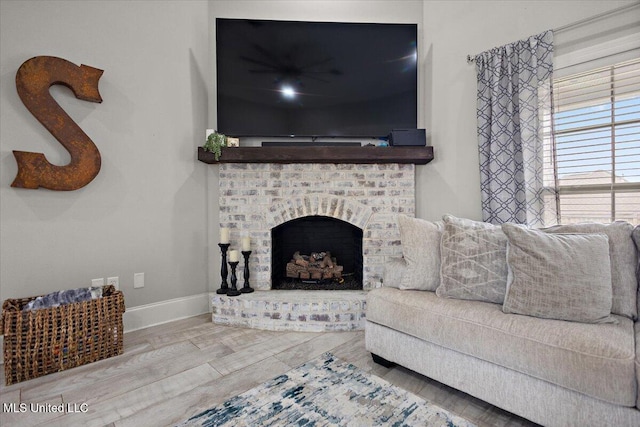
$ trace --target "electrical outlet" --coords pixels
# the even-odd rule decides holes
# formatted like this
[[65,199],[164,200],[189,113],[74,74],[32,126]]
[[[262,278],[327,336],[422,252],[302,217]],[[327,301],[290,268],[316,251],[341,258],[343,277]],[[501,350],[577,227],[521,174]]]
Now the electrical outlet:
[[136,288],[143,288],[144,286],[144,273],[135,273],[134,276],[134,283],[133,287]]
[[117,291],[118,289],[119,291],[119,277],[111,277],[107,278],[107,285],[113,285]]
[[104,278],[99,278],[97,279],[92,279],[91,284],[92,287],[100,287],[104,286],[105,282],[104,283]]

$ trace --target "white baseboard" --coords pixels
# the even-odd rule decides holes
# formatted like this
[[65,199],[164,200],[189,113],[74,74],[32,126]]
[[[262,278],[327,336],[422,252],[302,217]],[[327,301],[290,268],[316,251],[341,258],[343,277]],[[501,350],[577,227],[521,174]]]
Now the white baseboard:
[[[211,310],[210,297],[210,293],[204,293],[195,295],[168,300],[129,308],[127,308],[123,316],[124,332],[129,332],[145,328],[210,312]],[[4,336],[0,336],[0,347],[3,346],[3,342]],[[4,355],[0,360],[0,364],[4,364]]]
[[203,293],[201,294],[193,295],[130,308],[127,308],[123,316],[124,330],[125,333],[141,329],[207,313],[211,312],[210,293]]

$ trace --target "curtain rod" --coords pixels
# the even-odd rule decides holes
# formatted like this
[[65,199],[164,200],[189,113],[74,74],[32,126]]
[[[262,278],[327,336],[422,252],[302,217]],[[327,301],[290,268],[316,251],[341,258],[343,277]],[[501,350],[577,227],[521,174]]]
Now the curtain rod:
[[[593,21],[601,19],[632,8],[640,6],[640,1],[633,3],[627,5],[592,16],[557,28],[552,30],[555,33],[561,32],[570,29],[574,28]],[[475,57],[478,55],[467,55],[467,63],[471,63],[475,62]]]

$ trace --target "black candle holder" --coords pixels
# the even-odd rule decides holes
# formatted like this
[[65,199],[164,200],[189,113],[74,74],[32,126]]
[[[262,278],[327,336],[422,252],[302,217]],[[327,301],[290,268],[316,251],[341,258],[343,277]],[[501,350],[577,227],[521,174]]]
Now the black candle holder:
[[233,261],[235,262],[228,262],[231,267],[231,285],[228,289],[227,292],[227,296],[237,296],[241,294],[240,291],[238,291],[236,286],[237,282],[236,269],[239,263],[238,261]]
[[222,261],[221,266],[221,276],[222,280],[221,287],[215,292],[218,294],[227,294],[228,290],[227,276],[228,274],[227,263],[226,258],[227,260],[227,251],[230,246],[230,243],[219,243],[218,245],[221,250]]
[[249,280],[250,275],[249,266],[249,257],[252,251],[243,251],[241,252],[244,258],[244,286],[240,290],[241,293],[250,293],[254,292],[254,289],[250,287]]

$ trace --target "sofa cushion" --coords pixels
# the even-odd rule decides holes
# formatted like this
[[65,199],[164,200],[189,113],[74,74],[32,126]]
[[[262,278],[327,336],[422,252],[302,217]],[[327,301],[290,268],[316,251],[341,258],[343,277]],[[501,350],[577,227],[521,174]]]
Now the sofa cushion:
[[404,276],[408,273],[408,268],[405,259],[396,257],[391,257],[385,262],[383,278],[383,286],[398,288],[403,281]]
[[[637,251],[640,251],[640,225],[637,225],[632,231],[632,238],[636,246]],[[640,279],[640,277],[637,278]]]
[[[639,291],[640,293],[640,225],[634,228],[632,232],[632,238],[636,246],[636,253],[638,257],[638,263],[636,276],[638,284]],[[636,322],[635,326],[636,332],[636,375],[639,386],[640,384],[640,322]],[[637,407],[640,408],[640,391],[637,397]],[[640,297],[638,302],[640,305]]]
[[503,307],[503,312],[534,316],[543,318],[594,323],[614,322],[610,315],[612,303],[611,269],[608,237],[604,234],[550,234],[513,224],[503,224],[502,229],[509,241],[507,249],[508,274],[506,295]]
[[[638,293],[640,293],[640,224],[633,229],[632,234],[632,238],[636,246],[636,250],[637,260],[638,264],[636,270],[636,275],[638,287]],[[638,303],[640,306],[640,298]]]
[[397,287],[403,289],[435,290],[438,286],[440,281],[440,241],[443,227],[442,222],[432,222],[417,218],[412,218],[405,215],[398,215],[398,220],[403,256],[406,264],[406,268]]
[[613,298],[612,313],[627,316],[635,320],[638,314],[637,305],[637,290],[638,284],[636,276],[637,260],[635,247],[632,238],[633,226],[626,222],[619,221],[610,224],[588,223],[562,225],[541,229],[549,233],[603,233],[608,236],[612,273]]
[[[640,325],[636,321],[635,328],[635,332],[636,354],[635,364],[636,374],[636,379],[638,384],[640,385]],[[640,409],[640,392],[637,392],[637,398],[636,407]]]
[[440,285],[436,291],[438,296],[451,298],[484,301],[502,304],[505,296],[507,274],[506,251],[507,239],[500,227],[491,224],[458,218],[446,214],[443,218],[444,224],[444,230],[441,242],[441,256]]
[[369,291],[367,298],[367,321],[376,323],[433,343],[558,385],[614,404],[632,406],[636,404],[635,348],[633,322],[626,317],[615,316],[619,324],[590,324],[507,314],[503,313],[500,305],[481,302],[438,298],[433,292],[415,291],[405,291],[389,288],[380,288]]

